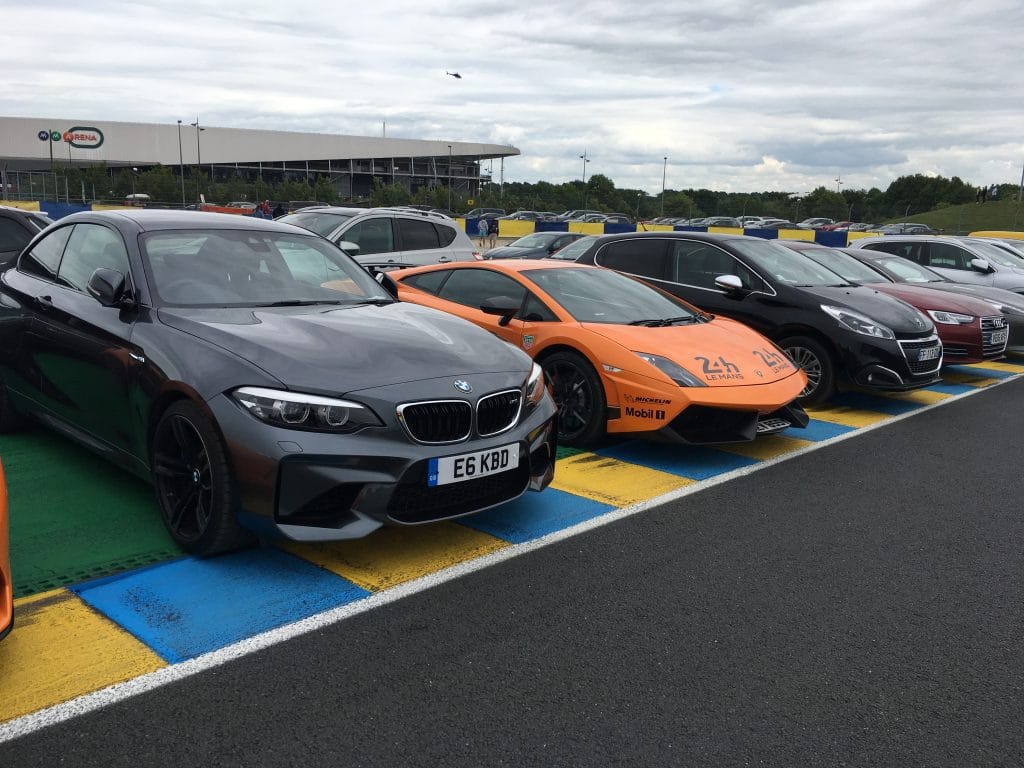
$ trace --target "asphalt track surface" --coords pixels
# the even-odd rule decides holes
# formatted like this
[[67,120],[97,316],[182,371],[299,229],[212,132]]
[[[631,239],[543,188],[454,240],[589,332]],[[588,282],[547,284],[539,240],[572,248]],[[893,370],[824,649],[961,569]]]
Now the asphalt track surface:
[[204,765],[485,766],[735,765],[992,766],[1024,763],[1022,631],[1024,627],[1024,525],[1020,505],[1020,437],[1024,432],[1024,380],[1018,379],[860,434],[445,583],[189,678],[0,745],[0,767]]

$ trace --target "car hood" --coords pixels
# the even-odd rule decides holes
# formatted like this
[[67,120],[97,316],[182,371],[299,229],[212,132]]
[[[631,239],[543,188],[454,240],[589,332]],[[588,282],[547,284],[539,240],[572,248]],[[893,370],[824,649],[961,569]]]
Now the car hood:
[[821,299],[822,304],[845,307],[866,315],[877,322],[900,334],[921,335],[934,330],[934,325],[917,310],[903,301],[866,286],[843,286],[839,287],[821,286],[813,286],[799,289]]
[[1004,306],[1018,313],[1024,313],[1024,296],[1005,289],[982,285],[948,282],[929,283],[930,289],[959,294],[973,296],[999,306]]
[[923,310],[941,310],[978,316],[991,316],[998,313],[997,307],[979,297],[952,294],[925,287],[906,284],[882,284],[874,287],[881,292],[897,297]]
[[582,323],[583,328],[608,339],[634,352],[643,352],[668,358],[712,386],[760,385],[783,380],[797,373],[798,369],[768,340],[743,324],[726,318],[716,317],[711,322],[663,327],[656,327]]
[[547,255],[547,247],[523,247],[501,246],[485,251],[484,258],[487,259],[520,258],[522,259],[533,258],[539,258]]
[[467,321],[433,309],[403,302],[380,306],[330,307],[159,309],[159,318],[164,324],[217,345],[255,364],[293,390],[334,395],[374,387],[447,376],[516,371],[528,372],[532,363],[527,355]]

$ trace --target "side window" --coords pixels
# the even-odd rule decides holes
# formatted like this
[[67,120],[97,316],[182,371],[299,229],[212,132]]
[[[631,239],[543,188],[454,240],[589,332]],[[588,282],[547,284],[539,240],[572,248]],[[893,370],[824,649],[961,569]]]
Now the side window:
[[392,228],[392,221],[390,217],[378,217],[364,220],[355,224],[341,234],[340,240],[354,243],[359,246],[356,256],[380,253],[386,253],[395,251],[394,238]]
[[457,232],[454,227],[433,223],[437,231],[441,248],[442,247],[446,247],[454,242],[457,236]]
[[51,280],[55,278],[60,260],[73,228],[72,226],[65,226],[56,230],[37,242],[31,251],[23,254],[18,265],[18,270],[46,279]]
[[442,285],[451,272],[451,270],[439,270],[411,276],[401,281],[423,291],[433,295],[437,295]]
[[965,270],[971,269],[969,262],[970,258],[969,254],[961,248],[952,244],[935,242],[927,245],[927,266]]
[[127,252],[120,234],[102,225],[83,223],[75,226],[60,264],[57,276],[58,281],[85,293],[89,279],[97,268],[114,269],[127,277],[131,274]]
[[597,255],[595,260],[599,265],[638,276],[665,279],[666,241],[662,239],[650,238],[638,238],[616,241],[606,246]]
[[5,217],[0,217],[0,251],[20,251],[28,242],[32,238],[32,233],[27,230],[16,221]]
[[879,251],[903,257],[918,263],[927,263],[922,257],[920,243],[909,243],[893,242],[882,239],[878,239],[865,246],[871,250]]
[[521,302],[526,293],[526,288],[511,278],[485,269],[460,269],[452,271],[450,277],[444,284],[439,294],[441,298],[463,305],[478,309],[485,299],[504,296]]
[[764,290],[763,281],[748,268],[731,255],[712,244],[701,241],[680,240],[675,242],[670,265],[670,279],[674,282],[704,288],[719,290],[715,284],[715,278],[724,275],[733,275],[739,278],[743,287],[748,290]]
[[552,322],[558,320],[557,316],[533,294],[529,293],[519,314],[518,318],[527,322]]
[[408,219],[399,217],[397,220],[401,234],[402,250],[411,250],[437,249],[439,245],[438,233],[432,222],[425,220]]

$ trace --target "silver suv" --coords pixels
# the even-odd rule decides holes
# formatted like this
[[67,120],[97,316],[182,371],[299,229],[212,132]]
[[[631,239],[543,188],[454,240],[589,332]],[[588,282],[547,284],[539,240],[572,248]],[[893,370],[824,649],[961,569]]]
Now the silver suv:
[[326,206],[311,206],[279,218],[280,222],[292,224],[317,233],[334,243],[362,264],[395,264],[422,265],[479,259],[480,254],[466,234],[452,218],[439,213],[396,208],[375,208],[369,209]]
[[1024,260],[991,244],[975,241],[966,241],[939,236],[916,236],[886,235],[882,237],[865,238],[854,241],[851,247],[885,252],[903,257],[930,268],[954,282],[984,285],[1006,289],[1024,295]]

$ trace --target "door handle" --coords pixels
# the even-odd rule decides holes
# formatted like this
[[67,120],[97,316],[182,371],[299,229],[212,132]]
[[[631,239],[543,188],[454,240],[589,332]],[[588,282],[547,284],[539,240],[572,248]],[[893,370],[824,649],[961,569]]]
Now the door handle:
[[52,298],[49,296],[35,296],[35,302],[39,307],[47,309],[53,309],[54,306],[52,302]]

